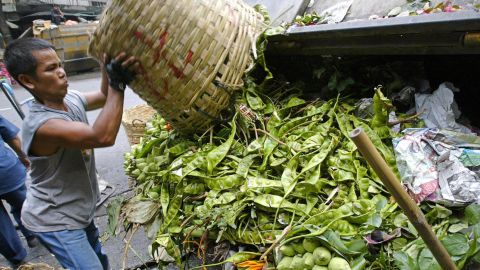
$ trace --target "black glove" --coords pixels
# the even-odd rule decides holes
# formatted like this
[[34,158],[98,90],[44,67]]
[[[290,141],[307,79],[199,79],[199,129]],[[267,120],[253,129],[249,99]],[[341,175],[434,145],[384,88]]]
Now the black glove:
[[105,64],[105,69],[108,75],[109,79],[109,85],[115,90],[123,92],[125,89],[126,85],[130,83],[135,77],[135,74],[127,69],[127,68],[122,67],[121,63],[119,63],[115,60],[111,60],[110,62]]

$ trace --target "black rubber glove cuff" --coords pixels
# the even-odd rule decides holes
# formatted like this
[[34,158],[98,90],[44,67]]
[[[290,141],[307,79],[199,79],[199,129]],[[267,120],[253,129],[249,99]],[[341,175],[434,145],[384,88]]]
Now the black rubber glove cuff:
[[109,85],[115,90],[123,92],[125,89],[126,85],[130,83],[135,77],[135,74],[122,66],[121,64],[114,60],[109,61],[111,62],[105,64],[105,69],[108,75],[109,79]]

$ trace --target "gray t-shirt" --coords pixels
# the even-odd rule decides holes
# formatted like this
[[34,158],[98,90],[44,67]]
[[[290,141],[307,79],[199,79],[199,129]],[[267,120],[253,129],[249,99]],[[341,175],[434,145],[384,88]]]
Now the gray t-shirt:
[[76,91],[69,91],[64,99],[68,112],[52,109],[35,102],[31,106],[29,116],[24,120],[22,132],[24,150],[28,155],[31,162],[31,183],[22,210],[21,216],[23,224],[26,228],[35,232],[46,232],[64,230],[82,229],[87,227],[93,219],[97,201],[99,200],[99,190],[97,182],[93,149],[79,149],[61,148],[54,154],[50,156],[32,156],[29,150],[34,136],[38,128],[51,119],[62,119],[68,121],[76,121],[88,123],[86,115],[86,101],[83,95]]

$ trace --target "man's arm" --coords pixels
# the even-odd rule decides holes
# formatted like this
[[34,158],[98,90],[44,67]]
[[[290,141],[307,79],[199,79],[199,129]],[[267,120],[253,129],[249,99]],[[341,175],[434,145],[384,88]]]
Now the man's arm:
[[[38,129],[36,133],[29,151],[34,155],[41,156],[51,155],[57,151],[60,147],[69,148],[77,148],[84,149],[106,147],[113,145],[120,126],[123,110],[124,92],[112,88],[107,84],[107,90],[106,101],[102,110],[93,125],[93,127],[81,122],[73,122],[60,119],[51,119],[46,122]],[[122,68],[127,69],[135,66],[136,60],[132,57],[126,59],[125,54],[120,54],[115,60],[121,63]]]
[[30,152],[35,155],[41,156],[50,155],[56,152],[60,147],[69,148],[75,148],[86,149],[103,147],[107,147],[113,145],[120,126],[123,109],[123,103],[124,97],[123,93],[109,88],[108,96],[104,107],[92,127],[85,123],[68,121],[60,119],[53,119],[49,120],[38,129],[35,135],[34,139],[30,148]]
[[28,159],[27,155],[22,151],[21,146],[21,141],[19,137],[17,136],[14,137],[14,138],[6,142],[17,155],[19,159],[25,166],[28,170],[30,167],[30,162]]
[[21,162],[28,168],[30,167],[30,162],[25,154],[22,150],[21,147],[21,141],[17,134],[18,134],[19,130],[17,127],[7,120],[1,116],[0,117],[0,136],[16,153]]
[[[108,76],[103,66],[103,62],[99,64],[101,64],[102,76],[100,91],[94,91],[85,93],[84,95],[86,99],[87,103],[87,110],[93,110],[98,109],[104,106],[108,95]],[[106,59],[102,60],[106,62]]]

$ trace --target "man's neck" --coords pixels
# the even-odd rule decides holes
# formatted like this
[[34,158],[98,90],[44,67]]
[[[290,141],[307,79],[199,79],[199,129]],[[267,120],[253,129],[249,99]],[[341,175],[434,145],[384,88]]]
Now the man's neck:
[[67,111],[67,108],[63,100],[59,101],[47,101],[41,102],[43,105],[52,109],[63,111]]

